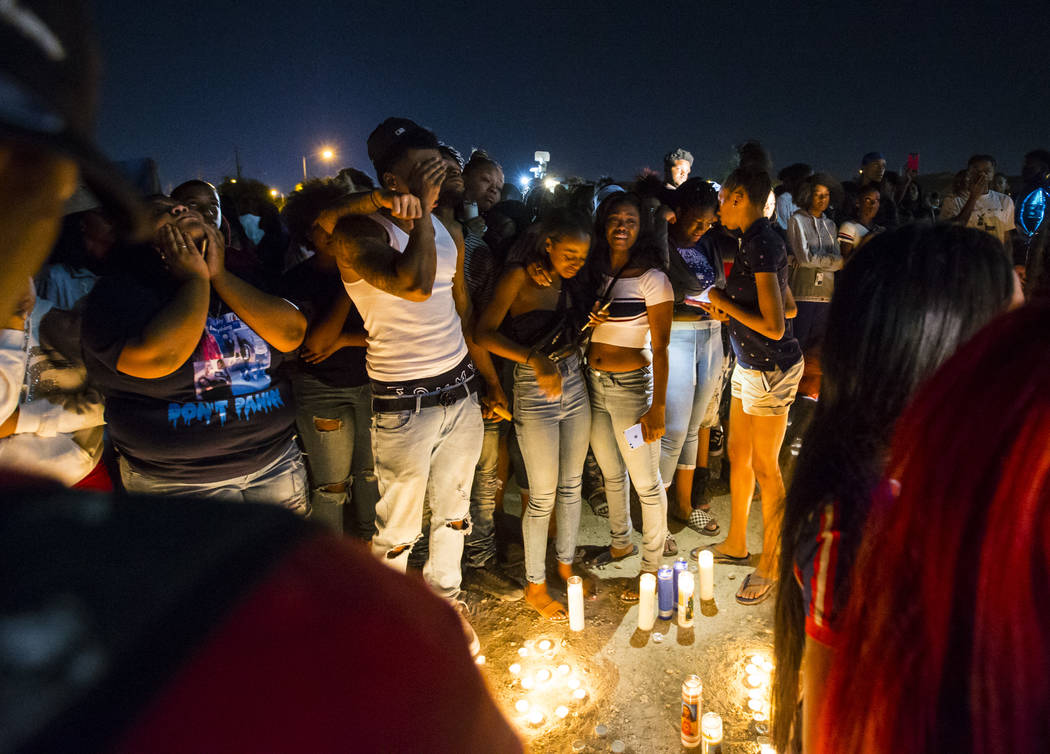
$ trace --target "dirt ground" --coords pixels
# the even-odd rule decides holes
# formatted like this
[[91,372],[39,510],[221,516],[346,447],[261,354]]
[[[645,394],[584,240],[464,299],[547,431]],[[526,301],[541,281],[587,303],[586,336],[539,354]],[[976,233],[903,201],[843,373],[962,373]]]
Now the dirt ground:
[[[685,751],[680,742],[681,687],[684,677],[695,672],[703,682],[701,712],[717,711],[724,721],[724,754],[759,752],[768,730],[753,718],[746,680],[762,681],[752,693],[758,706],[768,696],[767,671],[748,666],[753,660],[772,661],[772,598],[758,606],[744,607],[733,598],[750,568],[715,564],[715,602],[697,610],[693,629],[681,629],[672,621],[657,620],[652,633],[641,632],[637,627],[638,608],[619,601],[621,589],[637,577],[640,558],[636,556],[591,572],[598,582],[597,599],[585,602],[586,629],[572,633],[567,623],[555,624],[542,619],[522,601],[509,603],[471,593],[470,600],[485,659],[482,670],[509,719],[519,727],[532,752],[597,752],[624,751],[639,754]],[[706,537],[672,523],[680,555],[688,558],[691,548],[720,541],[729,525],[729,497],[725,484],[712,480],[712,509],[723,530],[717,537]],[[578,544],[598,546],[609,544],[608,520],[595,516],[585,501]],[[750,512],[748,542],[753,549],[761,545],[761,504],[756,500]],[[520,514],[520,499],[512,487],[503,502],[506,513]],[[583,689],[584,699],[574,697],[575,686]],[[516,525],[508,516],[502,523]],[[565,600],[551,585],[556,598]],[[528,719],[542,714],[542,721]]]

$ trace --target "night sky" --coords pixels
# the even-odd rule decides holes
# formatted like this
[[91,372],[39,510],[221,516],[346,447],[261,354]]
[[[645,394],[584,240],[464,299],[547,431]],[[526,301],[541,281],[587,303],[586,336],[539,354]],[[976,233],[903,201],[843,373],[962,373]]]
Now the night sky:
[[1017,174],[1024,151],[1050,146],[1047,6],[1041,3],[950,4],[936,10],[913,4],[859,3],[792,9],[791,3],[623,2],[506,5],[493,2],[416,4],[389,2],[188,2],[161,4],[127,0],[96,0],[105,67],[98,137],[112,159],[153,157],[165,188],[195,176],[217,182],[234,171],[234,147],[239,149],[243,173],[288,192],[302,176],[301,157],[307,155],[311,175],[333,172],[316,158],[323,144],[337,149],[338,163],[371,171],[364,142],[374,126],[390,114],[411,117],[466,154],[474,146],[487,148],[513,181],[530,167],[534,149],[547,149],[555,175],[628,176],[646,166],[660,168],[663,153],[683,145],[697,157],[693,173],[721,179],[730,163],[733,145],[751,136],[763,140],[778,167],[801,160],[845,178],[854,172],[864,151],[882,150],[892,170],[901,168],[909,151],[920,151],[922,173],[961,169],[972,152],[991,152],[1008,174]]

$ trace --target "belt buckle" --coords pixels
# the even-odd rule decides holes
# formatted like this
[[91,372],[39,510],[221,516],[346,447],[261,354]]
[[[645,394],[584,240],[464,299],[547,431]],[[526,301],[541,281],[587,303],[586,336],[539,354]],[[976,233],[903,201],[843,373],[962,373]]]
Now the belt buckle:
[[457,400],[454,394],[454,388],[450,388],[441,393],[438,399],[439,404],[444,407],[451,407]]

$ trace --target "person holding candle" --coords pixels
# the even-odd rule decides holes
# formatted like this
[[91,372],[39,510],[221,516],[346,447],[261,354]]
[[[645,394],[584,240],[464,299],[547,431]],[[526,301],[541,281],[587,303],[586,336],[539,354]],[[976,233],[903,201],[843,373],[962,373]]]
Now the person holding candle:
[[[549,521],[553,510],[557,516],[556,548],[559,579],[567,582],[572,575],[581,504],[582,472],[587,452],[591,412],[578,343],[581,327],[586,318],[581,292],[571,284],[587,259],[591,244],[591,229],[588,217],[559,209],[548,214],[521,242],[522,264],[509,266],[498,282],[491,301],[482,314],[476,332],[477,342],[497,355],[518,362],[514,369],[514,419],[516,432],[530,482],[530,495],[522,520],[527,582],[524,599],[544,618],[561,622],[567,618],[565,608],[547,592],[545,566]],[[525,269],[536,263],[547,273],[551,285],[539,285]]]
[[1045,387],[1050,383],[1049,307],[1043,301],[999,317],[959,350],[922,388],[899,421],[890,451],[887,474],[901,481],[898,497],[874,500],[851,583],[866,590],[866,599],[850,601],[843,618],[838,657],[832,669],[815,752],[1045,752],[1050,739],[1049,616],[1043,600],[1050,574],[1050,401]]
[[[873,495],[884,473],[887,448],[897,419],[913,392],[965,340],[1019,296],[1018,284],[999,243],[978,231],[953,227],[910,226],[878,236],[860,248],[838,277],[825,340],[823,388],[814,417],[805,437],[785,511],[775,634],[776,660],[774,736],[779,750],[784,751],[791,737],[802,738],[803,750],[812,752],[826,673],[835,665],[842,613],[849,597],[849,576]],[[804,682],[801,726],[796,719],[800,672]]]
[[[673,288],[662,267],[660,246],[642,230],[642,201],[634,194],[618,193],[607,198],[597,211],[592,270],[600,276],[601,307],[607,309],[609,318],[595,327],[587,355],[587,374],[592,406],[591,446],[604,477],[612,542],[609,549],[601,552],[591,563],[601,565],[626,558],[638,551],[631,541],[628,472],[640,499],[643,519],[642,572],[657,572],[667,537],[667,499],[660,473],[660,442],[665,430],[665,404],[668,375],[668,352],[674,300]],[[630,586],[620,595],[623,602],[638,602],[638,588]]]

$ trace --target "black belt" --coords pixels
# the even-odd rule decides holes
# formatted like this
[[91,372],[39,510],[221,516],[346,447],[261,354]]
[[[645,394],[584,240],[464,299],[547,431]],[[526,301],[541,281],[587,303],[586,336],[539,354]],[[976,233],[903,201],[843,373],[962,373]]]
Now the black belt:
[[411,410],[417,412],[422,409],[437,406],[451,406],[460,400],[478,391],[476,375],[472,375],[464,381],[429,392],[420,392],[409,395],[390,397],[381,397],[373,395],[372,402],[372,411],[376,413]]

